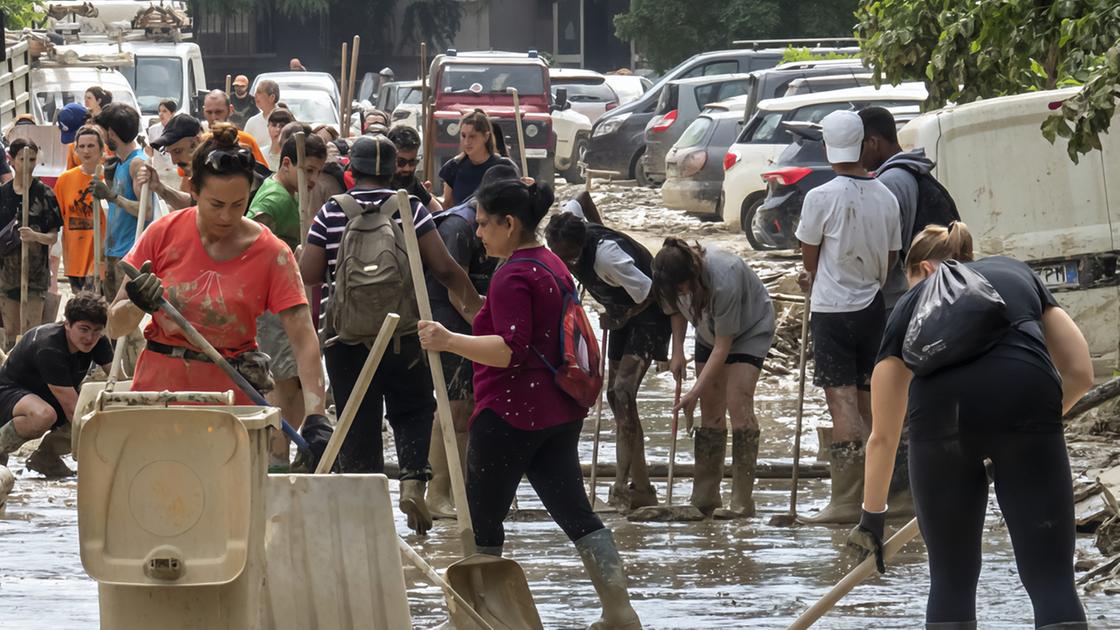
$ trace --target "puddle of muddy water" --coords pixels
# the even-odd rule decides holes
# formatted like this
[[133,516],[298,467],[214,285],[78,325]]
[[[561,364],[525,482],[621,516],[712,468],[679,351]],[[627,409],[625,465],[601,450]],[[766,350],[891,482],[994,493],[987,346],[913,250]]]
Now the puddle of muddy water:
[[[755,494],[760,516],[750,520],[712,523],[636,524],[615,515],[606,515],[627,565],[634,606],[650,629],[743,628],[782,628],[811,605],[842,577],[851,564],[841,551],[848,530],[813,527],[777,528],[765,525],[771,515],[788,510],[789,480],[761,480]],[[22,474],[22,460],[14,459],[13,470],[20,474],[5,519],[0,519],[0,630],[91,630],[98,627],[97,586],[80,568],[74,482],[49,482]],[[525,570],[546,629],[583,628],[598,616],[598,602],[573,546],[549,519],[508,521],[506,550]],[[829,629],[922,627],[928,583],[925,550],[914,542],[889,566],[887,574],[860,585],[816,626]],[[989,516],[978,596],[981,628],[1031,628],[1031,605],[1018,580],[1008,536],[993,501]],[[796,398],[796,379],[767,377],[759,383],[758,408],[763,431],[762,458],[790,459]],[[641,393],[650,462],[668,461],[672,378],[667,374],[649,375]],[[433,628],[446,620],[442,593],[406,564],[406,574],[414,628]],[[441,520],[426,538],[406,537],[433,565],[442,570],[459,556],[452,522]],[[1120,599],[1095,593],[1083,599],[1094,628],[1120,626]],[[818,451],[814,428],[824,415],[821,393],[809,388],[803,457],[810,462]],[[803,511],[810,512],[827,502],[827,480],[804,480],[798,498]],[[600,461],[614,462],[613,423],[608,410],[604,414]],[[520,507],[539,511],[542,506],[525,482],[519,493]],[[593,422],[588,418],[580,459],[591,461]],[[678,448],[678,462],[691,462],[691,442],[682,431]],[[692,480],[684,479],[674,489],[678,501],[686,501]],[[1091,536],[1078,536],[1078,549],[1090,550]],[[398,532],[408,532],[403,516],[395,514]],[[601,481],[598,495],[605,500],[609,480]],[[664,498],[664,480],[656,480],[660,497]],[[393,460],[392,444],[387,445],[387,459]]]

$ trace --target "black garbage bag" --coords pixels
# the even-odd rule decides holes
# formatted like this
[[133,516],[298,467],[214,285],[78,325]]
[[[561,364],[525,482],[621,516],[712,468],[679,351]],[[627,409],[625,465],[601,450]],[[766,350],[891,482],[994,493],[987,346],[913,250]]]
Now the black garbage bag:
[[989,351],[1009,332],[1011,325],[1004,300],[985,278],[964,264],[950,260],[942,263],[923,285],[905,335],[902,351],[904,363],[918,376],[925,376],[947,367],[970,361]]

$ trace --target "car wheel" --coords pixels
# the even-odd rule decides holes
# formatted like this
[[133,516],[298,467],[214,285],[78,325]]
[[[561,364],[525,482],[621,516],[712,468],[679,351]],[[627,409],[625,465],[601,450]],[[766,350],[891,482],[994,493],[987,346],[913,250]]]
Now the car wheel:
[[760,238],[761,231],[761,227],[757,225],[757,212],[762,205],[765,199],[764,197],[757,197],[753,199],[749,198],[745,201],[741,216],[741,222],[742,228],[751,247],[757,251],[766,251],[778,249]]
[[571,184],[581,184],[585,183],[585,178],[583,170],[589,145],[589,138],[585,135],[581,135],[577,137],[576,144],[573,150],[572,161],[571,166],[561,174],[567,182]]
[[643,163],[643,159],[645,151],[643,147],[637,154],[633,160],[632,170],[634,174],[634,178],[639,186],[650,188],[654,187],[654,185],[647,175]]

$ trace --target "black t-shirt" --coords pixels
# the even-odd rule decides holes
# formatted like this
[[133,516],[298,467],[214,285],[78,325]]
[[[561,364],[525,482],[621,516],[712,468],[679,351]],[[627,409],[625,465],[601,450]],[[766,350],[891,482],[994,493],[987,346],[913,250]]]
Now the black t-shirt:
[[485,172],[495,165],[504,163],[514,165],[509,159],[493,153],[486,161],[480,164],[474,164],[467,156],[457,156],[447,161],[442,167],[439,172],[440,179],[452,188],[455,204],[461,203],[476,193]]
[[[56,198],[52,190],[38,179],[34,178],[28,194],[29,204],[29,226],[35,231],[43,234],[59,230],[62,226],[62,218]],[[29,249],[29,287],[32,291],[41,292],[45,291],[49,283],[49,246],[33,243]],[[22,216],[22,195],[15,192],[13,180],[0,187],[0,227],[5,226],[14,218],[18,221]],[[0,290],[10,292],[19,290],[20,282],[21,252],[18,248],[14,253],[0,258]]]
[[432,196],[422,183],[414,175],[404,188],[410,195],[416,197],[426,208],[431,201]]
[[63,323],[51,323],[32,328],[23,336],[10,353],[8,359],[0,369],[0,387],[14,385],[35,394],[54,407],[60,418],[64,416],[58,401],[47,385],[58,387],[72,387],[77,393],[93,361],[100,365],[110,365],[114,353],[107,337],[101,338],[90,353],[70,352]]
[[[1006,303],[1008,319],[1015,325],[985,356],[998,356],[1020,360],[1036,366],[1059,378],[1046,346],[1040,323],[1043,312],[1047,307],[1057,307],[1058,303],[1036,274],[1023,262],[1008,257],[991,257],[967,264],[968,268],[985,277]],[[887,323],[878,358],[879,362],[893,355],[901,359],[905,336],[925,280],[906,293],[896,305]]]

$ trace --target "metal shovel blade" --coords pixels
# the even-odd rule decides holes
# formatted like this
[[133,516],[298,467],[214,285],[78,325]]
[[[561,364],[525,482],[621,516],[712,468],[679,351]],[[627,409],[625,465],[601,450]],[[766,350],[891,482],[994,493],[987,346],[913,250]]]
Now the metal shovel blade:
[[[517,563],[512,560],[484,554],[474,554],[450,565],[446,571],[446,579],[453,589],[474,606],[475,610],[496,630],[544,630],[523,570]],[[477,630],[478,625],[452,601],[448,601],[449,615],[454,626],[459,630]]]

